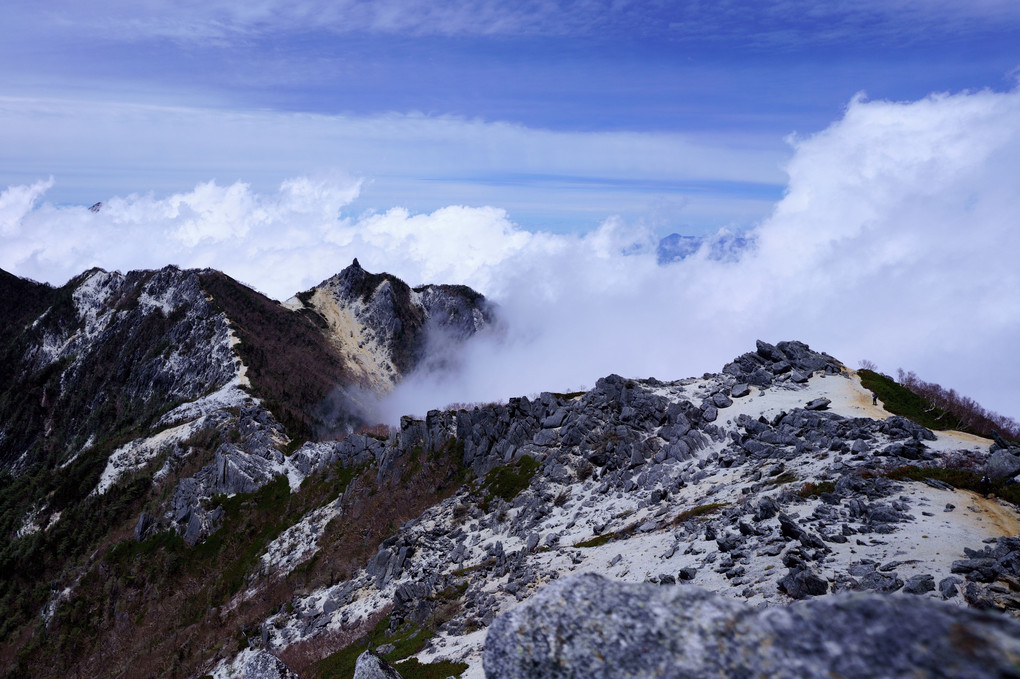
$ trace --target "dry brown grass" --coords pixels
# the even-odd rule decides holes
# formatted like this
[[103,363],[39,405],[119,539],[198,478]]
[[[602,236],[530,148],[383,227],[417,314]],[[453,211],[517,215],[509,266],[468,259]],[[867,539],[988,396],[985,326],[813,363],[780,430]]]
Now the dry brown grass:
[[392,606],[387,606],[350,627],[321,633],[305,641],[293,644],[277,654],[280,659],[300,676],[311,677],[317,663],[324,658],[346,647],[364,637],[383,619],[390,613]]
[[[346,579],[375,555],[381,542],[403,523],[457,489],[462,472],[456,454],[418,455],[415,472],[402,482],[403,471],[412,463],[409,455],[398,459],[391,474],[377,483],[375,468],[370,468],[355,479],[342,515],[327,527],[317,559],[283,577],[249,577],[247,587],[256,587],[252,597],[238,595],[218,608],[214,585],[216,573],[182,568],[174,578],[161,575],[161,569],[171,568],[174,554],[161,551],[135,561],[119,576],[105,560],[104,552],[97,553],[80,582],[70,605],[74,612],[55,621],[48,633],[24,630],[0,649],[7,677],[33,676],[42,679],[70,677],[116,676],[122,679],[199,676],[209,670],[208,661],[232,656],[246,644],[246,637],[258,637],[261,622],[299,595]],[[347,634],[312,642],[282,654],[303,667],[332,652],[347,638]],[[118,538],[130,539],[133,521],[115,527],[103,544],[114,544]],[[179,557],[187,559],[194,551],[186,551]]]

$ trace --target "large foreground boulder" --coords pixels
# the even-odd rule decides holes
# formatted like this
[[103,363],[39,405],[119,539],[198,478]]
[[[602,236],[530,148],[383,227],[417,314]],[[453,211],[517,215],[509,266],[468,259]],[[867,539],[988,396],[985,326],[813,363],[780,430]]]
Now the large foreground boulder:
[[483,659],[488,679],[626,678],[699,679],[709,677],[794,678],[951,677],[978,679],[1020,676],[1020,625],[1011,619],[918,598],[869,594],[837,595],[761,610],[694,587],[615,583],[590,573],[552,584],[523,605],[497,618],[489,628]]

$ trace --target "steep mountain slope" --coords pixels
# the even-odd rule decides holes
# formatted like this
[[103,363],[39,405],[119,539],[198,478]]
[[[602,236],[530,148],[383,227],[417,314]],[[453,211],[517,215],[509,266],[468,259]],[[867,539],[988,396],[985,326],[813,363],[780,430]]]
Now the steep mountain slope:
[[[7,676],[288,677],[276,655],[303,677],[350,677],[358,654],[372,646],[405,676],[483,676],[482,653],[490,623],[567,574],[592,573],[613,582],[703,586],[726,599],[764,607],[849,590],[919,596],[949,608],[967,606],[1016,614],[1020,606],[1020,520],[1015,507],[968,490],[991,468],[1003,480],[1020,473],[1020,451],[1008,443],[928,429],[884,411],[837,360],[798,342],[760,343],[716,374],[670,382],[607,376],[588,392],[525,397],[469,410],[430,412],[424,420],[403,418],[399,428],[362,428],[364,398],[414,369],[432,369],[450,358],[442,351],[492,323],[492,312],[480,297],[465,289],[435,286],[412,290],[390,276],[368,274],[355,264],[284,307],[215,271],[87,272],[59,290],[3,278],[2,300],[18,324],[5,326],[4,350],[15,366],[3,387],[0,502],[5,541],[0,558],[0,664]],[[1009,495],[1013,485],[987,487]]]
[[[837,361],[795,342],[765,345],[726,366],[722,374],[668,383],[609,376],[586,394],[515,399],[506,405],[452,413],[432,412],[425,422],[409,422],[381,453],[380,474],[391,457],[463,445],[463,458],[477,479],[391,536],[362,571],[337,584],[310,592],[265,622],[262,645],[315,675],[330,676],[331,661],[302,667],[302,648],[330,649],[369,629],[384,615],[388,629],[400,635],[414,629],[438,633],[425,647],[415,647],[419,660],[466,662],[464,676],[481,676],[480,655],[488,623],[566,573],[594,572],[620,582],[692,583],[753,604],[771,604],[844,590],[901,591],[954,603],[1020,611],[1020,599],[1008,589],[1020,574],[1020,541],[1005,537],[1020,532],[1017,509],[940,482],[905,482],[903,468],[949,465],[980,471],[994,444],[975,438],[932,432],[900,417],[888,417]],[[215,676],[237,676],[253,650],[218,668]],[[308,531],[305,546],[313,552],[320,533]],[[388,657],[406,657],[398,642]]]
[[[170,267],[122,274],[92,269],[57,289],[0,273],[2,380],[0,390],[0,606],[4,612],[0,658],[22,645],[11,637],[20,630],[23,642],[40,610],[46,627],[61,617],[62,606],[90,573],[97,552],[128,534],[182,537],[185,544],[196,544],[232,518],[215,496],[254,493],[283,477],[296,490],[304,478],[336,460],[336,444],[314,444],[343,435],[366,423],[366,375],[349,367],[318,314],[293,311],[216,271],[185,271]],[[365,332],[383,333],[384,313],[366,320]],[[417,361],[428,360],[427,329],[422,329]]]

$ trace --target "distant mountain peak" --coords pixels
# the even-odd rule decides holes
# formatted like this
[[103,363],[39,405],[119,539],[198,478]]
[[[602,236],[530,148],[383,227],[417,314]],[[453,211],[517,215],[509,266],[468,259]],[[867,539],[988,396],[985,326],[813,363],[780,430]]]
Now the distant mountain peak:
[[754,241],[753,237],[741,232],[733,233],[726,230],[721,230],[715,234],[704,236],[683,235],[678,233],[672,233],[662,238],[657,245],[656,252],[658,264],[665,265],[684,260],[705,249],[708,259],[718,261],[734,261],[746,250],[753,246]]
[[402,280],[389,273],[371,273],[364,270],[356,257],[349,267],[289,300],[285,306],[298,311],[310,311],[319,317],[344,358],[360,372],[365,383],[380,391],[387,391],[409,373],[420,368],[436,368],[445,364],[460,343],[495,322],[494,307],[481,294],[466,286],[428,284],[413,289]]

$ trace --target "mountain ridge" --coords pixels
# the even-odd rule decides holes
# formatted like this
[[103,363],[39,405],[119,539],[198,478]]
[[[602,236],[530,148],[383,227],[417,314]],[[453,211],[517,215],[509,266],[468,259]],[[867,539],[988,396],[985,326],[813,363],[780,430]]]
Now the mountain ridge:
[[[769,608],[841,592],[920,597],[952,619],[954,606],[999,611],[1003,621],[1020,612],[1020,518],[1015,507],[938,479],[995,475],[997,485],[1020,474],[1020,450],[1008,442],[934,431],[884,411],[839,360],[799,342],[759,343],[715,373],[673,381],[605,376],[589,391],[513,398],[507,402],[401,418],[399,427],[370,426],[358,404],[394,380],[377,363],[349,358],[362,341],[397,370],[442,369],[467,339],[496,325],[499,317],[483,298],[456,286],[409,287],[387,274],[368,274],[358,262],[284,306],[215,271],[86,272],[59,289],[0,277],[0,301],[28,295],[17,331],[4,335],[6,355],[21,355],[14,381],[2,384],[0,511],[6,541],[0,556],[0,662],[9,677],[91,675],[213,677],[352,676],[360,652],[370,647],[408,679],[426,671],[480,678],[489,626],[558,580],[594,573],[613,582],[703,587],[726,599]],[[329,317],[330,304],[345,319],[346,339]],[[322,414],[323,391],[340,412]],[[88,428],[109,420],[118,431]]]
[[339,349],[360,371],[365,385],[378,391],[387,391],[426,360],[426,370],[440,369],[450,353],[444,349],[448,345],[455,347],[483,329],[495,325],[495,310],[485,297],[465,286],[443,285],[425,285],[412,288],[398,278],[387,273],[373,274],[366,272],[355,257],[350,266],[312,288],[296,295],[284,303],[288,308],[315,313],[331,331],[333,340]]
[[228,517],[210,500],[218,494],[252,493],[284,474],[296,485],[328,461],[334,447],[289,454],[308,441],[340,436],[365,424],[372,398],[312,316],[293,312],[216,270],[183,270],[172,266],[122,274],[94,268],[58,288],[20,279],[5,272],[0,277],[0,310],[4,315],[2,342],[4,382],[0,382],[0,514],[5,541],[1,564],[6,633],[33,617],[31,602],[51,598],[42,619],[52,621],[63,598],[44,597],[40,575],[62,578],[61,571],[101,543],[110,526],[130,522],[138,539],[168,530],[194,545],[202,541]]

